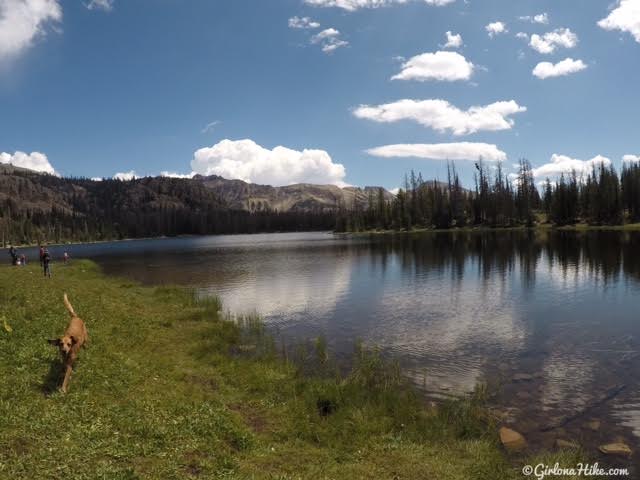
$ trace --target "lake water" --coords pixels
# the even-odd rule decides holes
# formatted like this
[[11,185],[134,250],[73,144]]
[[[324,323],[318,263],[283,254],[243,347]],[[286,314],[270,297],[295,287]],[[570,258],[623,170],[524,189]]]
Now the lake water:
[[[636,448],[640,434],[640,232],[507,232],[483,233],[437,233],[348,237],[324,233],[303,233],[143,240],[67,247],[73,257],[92,257],[110,274],[129,277],[147,284],[177,284],[197,287],[202,294],[220,295],[226,308],[233,312],[258,312],[283,338],[295,340],[323,335],[336,356],[351,352],[357,338],[399,360],[408,376],[430,396],[439,397],[470,392],[478,382],[488,382],[498,394],[491,400],[504,420],[547,447],[557,438],[569,438],[590,446],[621,439]],[[579,416],[559,428],[541,432],[547,424],[564,422],[575,414]],[[600,429],[588,423],[599,419]]]

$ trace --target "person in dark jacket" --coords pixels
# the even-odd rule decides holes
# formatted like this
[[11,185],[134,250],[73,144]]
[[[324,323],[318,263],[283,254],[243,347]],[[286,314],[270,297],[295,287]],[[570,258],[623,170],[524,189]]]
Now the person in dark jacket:
[[50,265],[51,257],[49,253],[48,249],[45,248],[42,260],[43,268],[43,273],[45,277],[51,278],[51,272]]
[[16,250],[14,246],[10,246],[9,250],[9,254],[11,257],[11,262],[13,266],[17,265],[18,261],[18,255]]

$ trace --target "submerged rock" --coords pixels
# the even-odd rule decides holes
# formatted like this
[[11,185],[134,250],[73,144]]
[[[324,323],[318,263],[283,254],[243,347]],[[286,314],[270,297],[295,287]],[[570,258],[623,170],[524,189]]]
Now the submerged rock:
[[563,449],[579,449],[580,447],[578,444],[570,441],[561,439],[557,439],[555,442],[555,446],[558,448]]
[[586,424],[587,428],[588,428],[593,431],[596,432],[600,429],[601,424],[600,420],[591,420]]
[[532,375],[525,373],[518,373],[513,376],[513,381],[518,382],[528,381],[532,381],[534,377]]
[[500,441],[507,450],[512,451],[519,451],[523,450],[527,447],[527,443],[525,439],[521,434],[516,431],[506,427],[501,427],[499,430]]
[[631,456],[632,452],[629,446],[621,442],[613,443],[602,445],[598,448],[601,452],[607,455],[615,455],[627,457]]

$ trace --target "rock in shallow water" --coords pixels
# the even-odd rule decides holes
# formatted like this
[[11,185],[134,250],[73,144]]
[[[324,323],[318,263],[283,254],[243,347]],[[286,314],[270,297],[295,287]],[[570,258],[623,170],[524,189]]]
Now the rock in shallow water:
[[525,373],[518,373],[513,376],[513,381],[518,382],[528,381],[532,381],[534,377],[532,375]]
[[586,424],[589,429],[595,432],[599,430],[601,425],[601,422],[598,420],[591,420]]
[[629,457],[632,452],[629,446],[621,442],[613,443],[599,446],[599,450],[606,455],[616,455],[620,456]]
[[517,452],[525,449],[527,445],[525,438],[521,434],[514,430],[510,429],[506,427],[501,427],[499,430],[499,434],[501,442],[507,450]]

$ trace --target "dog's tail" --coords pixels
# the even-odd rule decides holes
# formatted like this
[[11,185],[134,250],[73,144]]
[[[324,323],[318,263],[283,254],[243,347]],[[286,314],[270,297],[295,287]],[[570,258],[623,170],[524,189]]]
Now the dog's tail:
[[74,310],[72,305],[71,305],[69,301],[66,293],[65,292],[63,298],[64,304],[67,310],[72,317],[77,317],[77,315]]

